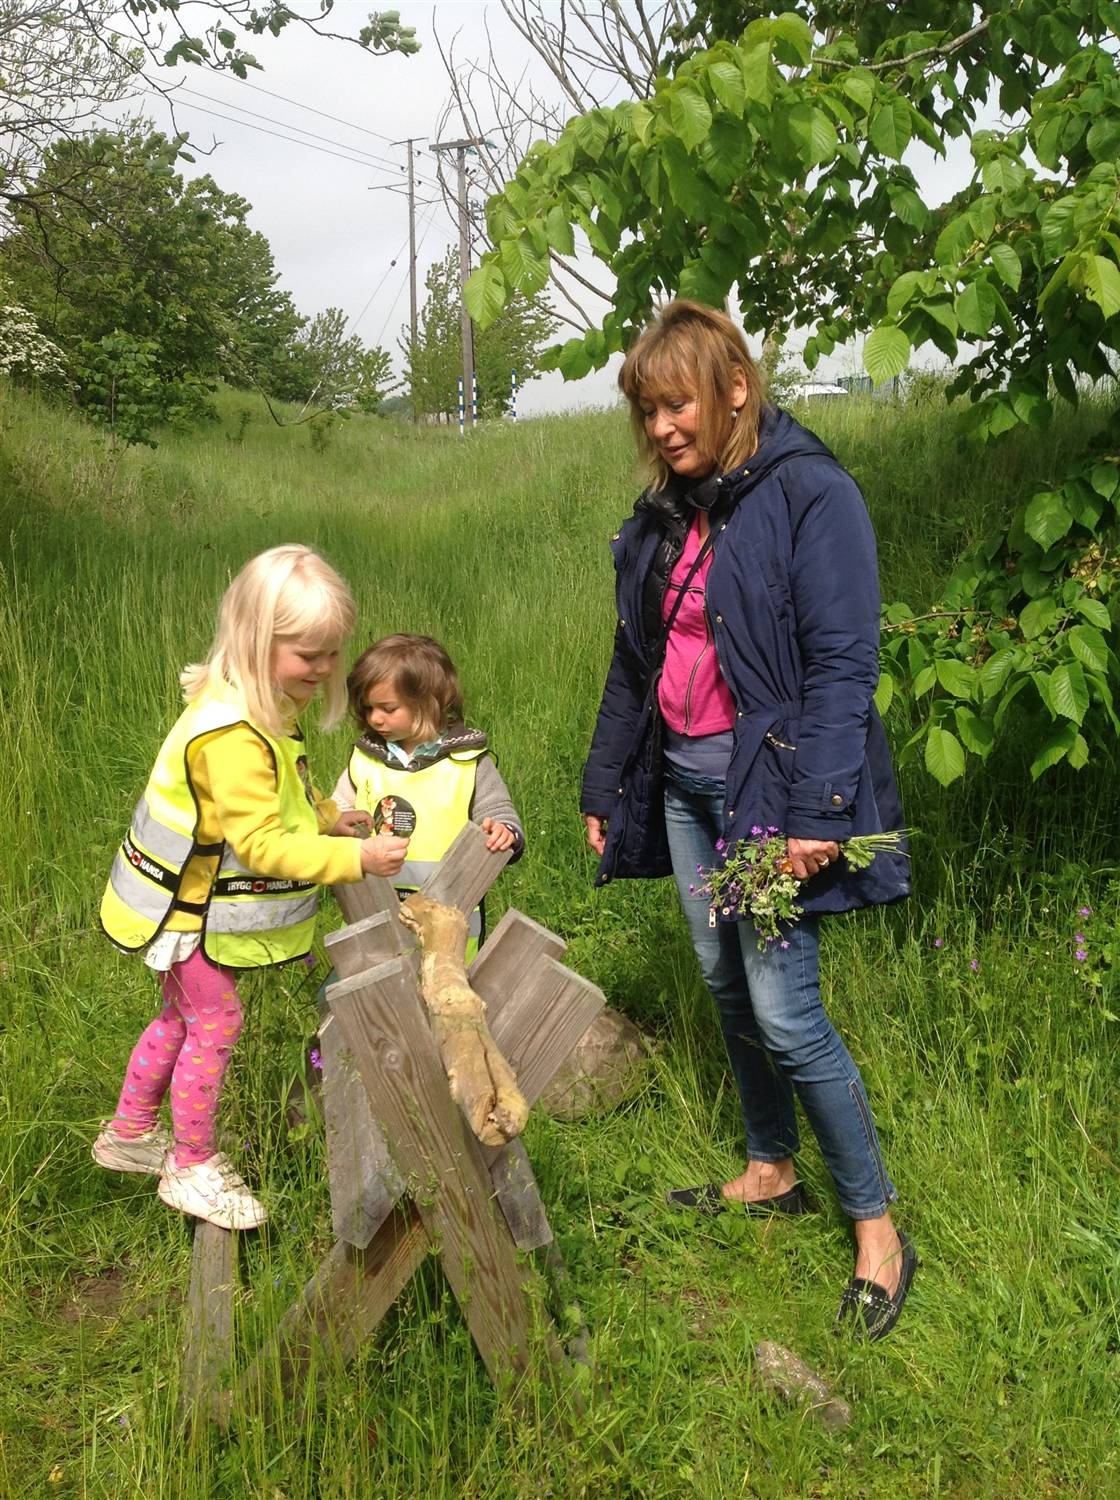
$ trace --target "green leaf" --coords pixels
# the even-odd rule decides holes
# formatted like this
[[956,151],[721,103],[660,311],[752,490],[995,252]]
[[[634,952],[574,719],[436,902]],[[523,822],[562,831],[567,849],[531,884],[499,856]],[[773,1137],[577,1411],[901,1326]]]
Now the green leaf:
[[529,235],[525,233],[515,238],[503,240],[499,250],[501,269],[509,285],[526,296],[532,296],[542,290],[548,279],[548,257],[536,249]]
[[773,85],[776,73],[771,60],[770,49],[768,43],[762,42],[741,49],[744,81],[748,97],[760,104],[769,105],[773,95]]
[[1089,747],[1083,736],[1079,733],[1075,738],[1074,743],[1067,755],[1068,763],[1076,770],[1083,769],[1089,759]]
[[1102,461],[1094,465],[1090,477],[1090,481],[1094,489],[1104,500],[1111,500],[1120,482],[1120,469],[1115,462]]
[[996,296],[989,282],[981,276],[967,285],[955,300],[955,310],[962,330],[980,338],[986,338],[990,333],[996,312]]
[[1049,678],[1049,702],[1054,712],[1081,725],[1089,705],[1089,693],[1083,670],[1079,662],[1059,664]]
[[1007,243],[997,242],[988,246],[989,258],[1002,281],[1013,291],[1018,291],[1022,275],[1022,265],[1016,252]]
[[1108,671],[1109,651],[1106,641],[1098,629],[1089,625],[1076,625],[1069,630],[1066,637],[1073,655],[1085,666],[1092,671],[1103,673]]
[[972,698],[976,682],[976,672],[965,663],[955,658],[941,658],[936,663],[937,679],[942,687],[955,697],[968,700]]
[[594,160],[598,160],[602,153],[609,137],[609,127],[600,110],[594,110],[575,119],[570,126],[579,147]]
[[469,315],[483,329],[487,327],[498,317],[505,305],[508,295],[507,285],[501,269],[492,259],[486,257],[470,276],[464,288],[464,299]]
[[959,735],[967,750],[982,757],[987,757],[994,743],[994,731],[991,722],[963,705],[956,708],[954,715]]
[[834,158],[838,145],[838,138],[836,130],[830,119],[820,109],[800,102],[789,111],[788,124],[790,133],[802,149],[802,160],[806,166],[814,166],[829,162]]
[[869,135],[872,145],[883,154],[896,160],[900,160],[911,138],[912,132],[910,105],[902,98],[896,95],[892,100],[878,107],[871,116]]
[[963,774],[965,767],[965,754],[960,742],[952,733],[938,726],[932,726],[926,739],[925,758],[926,768],[942,786],[948,786]]
[[1051,597],[1045,596],[1032,600],[1019,614],[1019,626],[1024,637],[1029,640],[1043,632],[1053,621],[1057,614],[1057,606]]
[[1067,534],[1073,523],[1073,518],[1065,504],[1062,495],[1055,491],[1036,493],[1026,507],[1023,524],[1027,533],[1045,551],[1056,541]]
[[910,340],[900,328],[889,325],[880,325],[865,340],[863,352],[863,364],[874,383],[878,384],[901,373],[908,366],[911,350]]
[[1016,653],[1013,648],[1001,648],[986,660],[979,670],[978,679],[982,697],[991,698],[997,695],[1002,689],[1015,665]]
[[995,156],[984,163],[981,175],[985,187],[990,193],[1011,192],[1021,186],[1027,174],[1022,163],[1008,156]]
[[720,59],[711,64],[708,70],[708,78],[715,96],[723,106],[738,118],[742,118],[746,104],[746,87],[742,69],[735,62],[725,59]]
[[772,33],[776,41],[784,42],[792,51],[799,63],[804,65],[809,63],[812,53],[812,34],[806,21],[800,16],[792,12],[786,12],[775,17],[772,22]]
[[1074,747],[1079,736],[1075,727],[1072,723],[1056,726],[1047,737],[1042,748],[1030,765],[1031,778],[1036,780],[1046,771],[1067,757]]
[[233,47],[236,43],[236,37],[235,33],[227,28],[219,28],[216,34],[219,45],[224,48],[228,49]]
[[961,214],[949,221],[942,230],[935,244],[934,254],[938,264],[951,265],[957,263],[966,255],[974,240],[974,233],[967,214]]
[[914,697],[919,698],[929,692],[936,683],[937,679],[936,667],[932,664],[923,667],[913,676],[912,689]]
[[921,290],[925,277],[924,272],[908,271],[898,277],[891,286],[887,299],[887,309],[889,314],[896,316],[914,297],[917,292]]
[[875,707],[881,718],[886,716],[895,696],[895,687],[894,680],[890,672],[884,671],[880,676],[874,696]]
[[545,220],[545,227],[548,243],[557,253],[567,256],[574,254],[574,236],[572,227],[563,209],[558,205],[554,205],[549,211]]
[[705,140],[712,123],[711,109],[704,97],[697,89],[686,83],[679,83],[671,89],[669,99],[669,113],[672,127],[687,149],[693,150]]
[[1112,259],[1096,254],[1091,254],[1084,257],[1082,278],[1087,297],[1099,306],[1105,318],[1112,318],[1120,309],[1120,269]]
[[574,338],[564,343],[556,353],[553,367],[559,369],[565,378],[570,380],[581,379],[592,370],[592,360],[584,338]]
[[1087,133],[1086,144],[1091,155],[1097,162],[1112,162],[1120,152],[1120,117],[1113,111],[1096,120]]
[[1086,594],[1077,600],[1073,607],[1080,616],[1091,624],[1103,630],[1111,630],[1112,622],[1109,610],[1100,600]]
[[852,70],[852,72],[842,75],[840,79],[840,85],[844,94],[866,112],[871,108],[875,94],[875,87],[871,75],[865,72]]

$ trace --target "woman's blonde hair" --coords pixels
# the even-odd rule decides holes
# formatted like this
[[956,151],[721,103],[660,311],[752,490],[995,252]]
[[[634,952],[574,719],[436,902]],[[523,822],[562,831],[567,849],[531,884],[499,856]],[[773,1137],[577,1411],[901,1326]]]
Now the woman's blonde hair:
[[[295,713],[295,705],[277,688],[272,675],[273,648],[277,643],[299,641],[314,645],[344,641],[353,631],[357,611],[348,584],[314,551],[306,546],[291,544],[273,547],[249,561],[232,581],[221,602],[217,631],[207,661],[186,667],[180,676],[185,700],[191,702],[208,690],[230,686],[242,697],[250,719],[271,734],[282,734]],[[341,658],[324,685],[324,722],[329,727],[344,716],[346,701]]]
[[423,741],[433,739],[464,716],[463,697],[457,672],[446,650],[433,638],[417,634],[399,633],[378,640],[356,660],[347,678],[347,687],[352,713],[363,732],[368,729],[366,699],[370,690],[379,682],[389,682],[404,705],[414,710],[413,735]]
[[[668,303],[629,349],[619,375],[619,386],[630,405],[632,425],[639,453],[648,466],[657,488],[665,488],[672,471],[660,455],[647,430],[641,402],[682,396],[696,399],[699,423],[694,441],[699,454],[716,472],[726,473],[745,462],[755,451],[766,389],[760,372],[749,352],[743,334],[727,315],[694,301],[678,299]],[[746,385],[746,399],[733,416],[732,389],[736,373],[741,373]]]

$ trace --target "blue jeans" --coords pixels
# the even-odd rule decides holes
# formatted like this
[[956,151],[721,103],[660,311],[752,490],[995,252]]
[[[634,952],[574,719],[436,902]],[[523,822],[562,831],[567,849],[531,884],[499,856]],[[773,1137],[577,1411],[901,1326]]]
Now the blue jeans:
[[705,871],[716,864],[715,841],[722,835],[723,783],[679,773],[665,780],[666,822],[675,878],[702,975],[716,1005],[745,1120],[749,1158],[766,1163],[795,1155],[800,1143],[794,1104],[795,1091],[820,1145],[844,1210],[853,1220],[881,1216],[898,1196],[884,1169],[870,1108],[858,1070],[820,1003],[818,963],[818,919],[807,914],[787,930],[788,950],[773,944],[760,952],[753,924],[748,921],[709,923],[709,900],[698,891]]

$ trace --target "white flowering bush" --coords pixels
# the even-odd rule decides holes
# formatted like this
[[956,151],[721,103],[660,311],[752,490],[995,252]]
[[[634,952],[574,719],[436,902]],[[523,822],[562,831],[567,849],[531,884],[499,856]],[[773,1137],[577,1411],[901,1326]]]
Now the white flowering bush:
[[20,381],[56,387],[66,384],[68,374],[65,358],[61,349],[42,334],[32,313],[11,298],[8,289],[0,282],[0,373]]

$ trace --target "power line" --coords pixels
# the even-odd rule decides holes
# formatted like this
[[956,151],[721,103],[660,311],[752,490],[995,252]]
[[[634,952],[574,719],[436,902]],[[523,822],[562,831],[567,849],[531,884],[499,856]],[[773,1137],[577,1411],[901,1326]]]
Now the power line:
[[[381,328],[376,341],[376,345],[380,346],[389,321],[396,308],[408,279],[406,274]],[[423,232],[417,245],[417,256],[430,230],[434,227],[436,215],[432,214],[427,217]]]
[[245,79],[234,79],[239,83],[248,88],[325,118],[354,130],[368,134],[389,144],[396,144],[392,139],[368,128],[343,119],[300,102],[266,89]]
[[176,96],[186,95],[212,105],[217,104],[271,124],[280,126],[332,146],[358,153],[395,170],[404,171],[404,165],[387,159],[331,137],[322,136],[284,120],[279,120],[244,108],[182,86],[176,92]]
[[383,167],[377,165],[372,159],[350,155],[285,134],[267,128],[196,104],[186,103],[182,107],[189,110],[193,110],[273,137],[360,165],[369,170],[385,171]]

